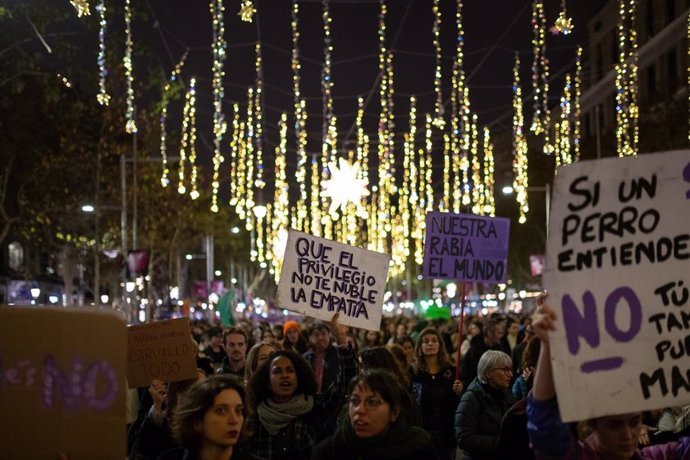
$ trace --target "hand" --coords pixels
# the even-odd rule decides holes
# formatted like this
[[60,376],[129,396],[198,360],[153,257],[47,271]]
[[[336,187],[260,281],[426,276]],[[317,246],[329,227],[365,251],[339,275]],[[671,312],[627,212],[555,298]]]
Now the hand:
[[337,311],[333,316],[330,322],[330,327],[337,344],[342,347],[348,345],[347,337],[346,333],[347,329],[347,326],[339,324],[337,321],[340,315]]
[[524,380],[528,380],[531,374],[532,374],[533,368],[532,366],[529,366],[524,369],[522,375]]
[[533,321],[532,326],[537,337],[544,343],[548,343],[549,339],[549,331],[556,331],[555,324],[557,317],[554,311],[549,305],[544,302],[546,295],[543,299],[540,303],[538,300],[538,307],[536,312],[533,317]]
[[650,434],[658,430],[656,429],[658,428],[651,427],[644,425],[645,424],[641,425],[640,435],[638,441],[640,445],[646,446],[650,445],[651,441],[650,440]]
[[167,400],[167,385],[165,382],[158,380],[153,380],[148,389],[149,394],[152,396],[154,403],[154,407],[158,412],[162,412],[163,405]]
[[453,391],[456,395],[460,395],[461,394],[463,389],[463,385],[461,381],[459,380],[455,380],[452,387]]

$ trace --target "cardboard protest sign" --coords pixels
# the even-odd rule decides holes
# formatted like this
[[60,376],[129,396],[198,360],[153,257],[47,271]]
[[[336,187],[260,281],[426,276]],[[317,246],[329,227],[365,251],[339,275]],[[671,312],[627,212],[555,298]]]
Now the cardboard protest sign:
[[16,307],[0,306],[0,457],[4,459],[55,459],[62,452],[72,460],[110,459],[120,460],[126,457],[125,414],[126,324],[122,317],[111,311],[46,307]]
[[690,151],[677,151],[627,158],[579,162],[559,169],[556,175],[547,249],[547,266],[544,275],[545,288],[550,294],[549,303],[555,307],[558,317],[557,330],[551,338],[555,381],[562,419],[570,421],[657,408],[677,406],[690,403],[690,297]]
[[278,303],[286,309],[323,320],[330,320],[336,311],[341,313],[339,322],[346,325],[371,330],[379,330],[386,282],[390,258],[389,255],[363,249],[313,236],[290,229],[277,292]]
[[196,378],[197,374],[196,357],[197,351],[193,346],[188,318],[182,318],[154,322],[142,325],[128,326],[127,380],[130,388],[135,388],[147,386],[155,379],[170,382]]
[[507,271],[510,219],[432,211],[426,215],[426,233],[422,273],[424,277],[431,278],[496,283],[505,283]]

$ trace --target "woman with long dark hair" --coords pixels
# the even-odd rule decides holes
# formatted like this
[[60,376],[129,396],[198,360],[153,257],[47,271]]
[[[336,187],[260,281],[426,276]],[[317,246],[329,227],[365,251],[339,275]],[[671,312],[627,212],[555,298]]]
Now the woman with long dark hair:
[[454,413],[459,401],[459,396],[462,391],[462,383],[455,379],[456,370],[452,364],[444,346],[442,338],[437,330],[432,328],[425,328],[418,336],[415,349],[416,360],[411,385],[412,390],[421,409],[424,429],[430,433],[435,448],[442,460],[454,459],[456,447],[453,429]]

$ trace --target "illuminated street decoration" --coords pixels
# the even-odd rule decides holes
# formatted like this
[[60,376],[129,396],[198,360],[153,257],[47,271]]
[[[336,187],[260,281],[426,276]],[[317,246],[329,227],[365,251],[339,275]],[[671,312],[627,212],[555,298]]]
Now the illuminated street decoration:
[[573,116],[573,156],[575,161],[579,160],[580,156],[580,148],[581,104],[581,95],[582,55],[582,47],[578,45],[576,57],[576,70],[574,80],[574,91]]
[[565,0],[561,0],[561,10],[552,28],[551,29],[554,34],[559,34],[568,35],[572,32],[574,27],[572,23],[572,19],[567,14],[566,9],[566,5]]
[[[329,0],[322,0],[322,14],[324,37],[324,60],[321,84],[322,88],[323,110],[322,133],[321,182],[328,180],[330,173],[328,166],[335,162],[337,147],[337,137],[336,118],[333,112],[333,84],[331,71],[333,47],[331,33],[331,25],[332,19],[330,15]],[[333,239],[333,223],[327,213],[323,213],[321,221],[323,234],[324,238]],[[325,196],[321,196],[321,204],[324,209],[327,205],[327,201]]]
[[242,21],[249,22],[253,22],[253,17],[256,12],[256,9],[254,5],[253,0],[242,0],[238,14]]
[[218,212],[218,201],[219,175],[220,165],[223,161],[223,157],[221,153],[221,143],[227,128],[224,115],[222,109],[222,101],[224,93],[223,80],[225,73],[223,70],[223,63],[226,57],[226,52],[227,44],[224,38],[225,31],[224,24],[224,11],[223,0],[212,0],[210,7],[212,18],[213,39],[212,44],[212,50],[213,58],[212,71],[213,75],[212,82],[214,106],[213,122],[214,144],[213,169],[211,207],[211,212]]
[[433,9],[434,19],[432,28],[433,40],[433,44],[435,51],[435,55],[436,65],[434,73],[434,89],[436,93],[435,110],[433,125],[440,129],[443,129],[445,125],[442,92],[441,47],[439,38],[441,23],[441,12],[439,6],[439,0],[433,0],[432,11]]
[[568,73],[566,80],[562,96],[560,102],[560,114],[559,121],[555,124],[554,149],[555,147],[556,166],[566,165],[573,162],[573,158],[570,151],[571,145],[571,78]]
[[[543,0],[535,0],[533,4],[532,24],[533,30],[533,38],[532,42],[533,46],[532,82],[534,107],[533,120],[530,129],[535,135],[539,135],[543,133],[548,136],[549,119],[548,112],[548,84],[549,68],[545,53],[545,39],[546,21],[544,13]],[[548,144],[547,139],[544,144]]]
[[97,100],[100,105],[105,106],[109,105],[110,96],[107,92],[105,84],[106,74],[107,76],[106,61],[106,53],[105,36],[107,25],[105,16],[106,12],[105,0],[100,0],[100,1],[95,8],[99,15],[99,50],[97,59],[97,63],[99,68],[99,92],[97,95]]
[[516,53],[515,63],[513,71],[513,154],[513,163],[514,177],[513,186],[519,206],[519,223],[525,223],[527,213],[529,210],[527,190],[528,186],[528,159],[527,155],[528,149],[524,128],[524,121],[522,95],[520,84],[519,72],[520,62],[519,57]]
[[618,61],[616,65],[616,119],[617,123],[616,130],[617,152],[619,157],[637,154],[639,139],[638,116],[639,107],[638,102],[639,97],[638,90],[638,66],[636,17],[635,12],[637,5],[637,0],[618,0],[619,18],[617,30],[618,48]]
[[369,195],[368,182],[359,176],[360,166],[358,162],[350,163],[346,158],[340,158],[337,165],[334,161],[328,165],[331,178],[321,183],[323,189],[322,196],[330,198],[329,214],[333,214],[339,209],[344,212],[348,203],[354,203],[357,207],[358,211],[365,212],[362,206],[362,198]]
[[90,15],[89,4],[88,0],[70,0],[70,2],[75,9],[76,9],[78,17],[80,17]]
[[297,143],[297,165],[295,177],[299,191],[299,197],[292,218],[292,228],[309,233],[308,207],[308,193],[306,181],[308,172],[307,141],[306,124],[307,120],[306,101],[302,98],[300,86],[301,79],[300,74],[299,50],[298,43],[300,35],[298,28],[299,24],[298,18],[299,10],[299,4],[297,0],[293,0],[291,28],[292,32],[292,46],[291,65],[293,73],[293,81],[295,126],[295,136]]
[[[192,78],[190,81],[189,87],[186,93],[181,132],[182,137],[180,146],[178,174],[178,193],[185,194],[187,190],[185,184],[185,166],[188,158],[190,163],[194,162],[192,154],[195,150],[195,141],[196,137],[195,122],[196,117],[195,112],[196,90],[195,91],[196,79]],[[194,190],[197,188],[194,183]]]
[[137,126],[134,118],[135,116],[134,100],[132,50],[131,15],[130,0],[125,0],[124,12],[125,22],[125,56],[123,62],[127,86],[126,107],[125,117],[126,119],[126,132],[132,134],[137,132]]
[[263,189],[265,185],[264,176],[263,151],[263,70],[262,48],[260,42],[257,42],[255,46],[256,58],[255,66],[256,72],[256,81],[255,104],[254,102],[256,124],[254,137],[256,149],[255,153],[256,157],[256,177],[254,185],[258,190]]
[[484,215],[495,216],[494,181],[494,166],[493,145],[491,141],[489,128],[485,126],[483,129],[483,136],[484,140],[483,144],[484,162],[483,186],[484,196],[481,204],[483,213]]
[[160,128],[161,132],[160,136],[160,149],[162,164],[162,168],[161,185],[166,188],[170,181],[169,178],[170,171],[168,166],[167,149],[167,130],[166,126],[168,105],[171,96],[170,92],[173,84],[177,81],[187,56],[187,52],[185,52],[181,59],[172,71],[168,81],[167,81],[163,91],[161,115],[160,118]]

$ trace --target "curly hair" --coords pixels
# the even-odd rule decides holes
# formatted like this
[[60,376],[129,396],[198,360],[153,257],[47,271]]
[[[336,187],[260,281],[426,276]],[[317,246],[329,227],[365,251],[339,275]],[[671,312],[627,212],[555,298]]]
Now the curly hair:
[[201,443],[201,436],[194,426],[202,421],[207,411],[213,407],[216,396],[225,390],[235,390],[239,395],[243,403],[243,415],[246,421],[248,414],[248,408],[246,394],[242,382],[238,377],[229,375],[216,375],[195,383],[179,397],[178,403],[173,414],[170,427],[173,438],[182,445],[193,447],[199,447]]
[[316,378],[314,372],[309,364],[305,359],[291,351],[287,350],[280,350],[273,353],[269,356],[268,360],[258,367],[248,383],[248,389],[251,394],[251,401],[253,406],[257,406],[271,397],[272,393],[270,381],[270,371],[272,362],[277,358],[284,357],[290,360],[294,366],[297,379],[297,386],[295,391],[295,395],[300,394],[307,396],[312,396],[316,394],[317,388]]

